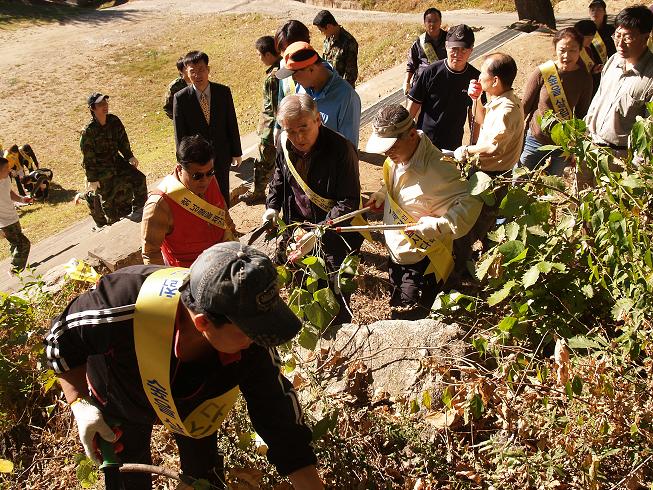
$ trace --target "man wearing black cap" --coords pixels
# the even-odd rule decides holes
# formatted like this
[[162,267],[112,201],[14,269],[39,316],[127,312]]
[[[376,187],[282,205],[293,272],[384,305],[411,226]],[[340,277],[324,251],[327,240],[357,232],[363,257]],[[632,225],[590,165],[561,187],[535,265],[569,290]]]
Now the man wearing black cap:
[[137,169],[139,163],[132,151],[124,125],[118,117],[109,113],[108,96],[94,91],[86,101],[93,118],[81,133],[80,144],[88,190],[87,203],[97,226],[109,225],[130,214],[136,216],[142,209],[147,198],[146,176]]
[[424,132],[437,148],[453,150],[461,146],[465,122],[470,114],[472,103],[467,95],[467,91],[470,81],[479,77],[480,72],[468,63],[474,44],[474,33],[469,26],[462,24],[453,27],[447,32],[445,45],[447,53],[447,59],[437,61],[424,70],[408,94],[408,109],[412,117],[418,116],[417,127]]
[[[173,433],[179,449],[182,472],[190,477],[207,479],[219,488],[223,482],[215,470],[217,443],[216,432],[241,391],[245,399],[255,429],[269,446],[267,456],[282,475],[288,475],[296,489],[321,489],[322,485],[315,467],[316,459],[311,446],[311,430],[305,425],[296,394],[288,380],[281,375],[279,358],[274,347],[292,339],[300,331],[301,323],[279,296],[276,269],[267,257],[253,248],[231,242],[218,244],[203,252],[189,269],[148,266],[128,267],[103,277],[95,288],[75,299],[53,323],[45,342],[48,364],[58,375],[66,400],[70,404],[86,454],[99,463],[101,456],[94,448],[97,436],[122,449],[119,455],[122,462],[151,464],[150,439],[153,424],[158,420]],[[124,487],[132,490],[151,489],[151,476],[146,474],[122,474]]]

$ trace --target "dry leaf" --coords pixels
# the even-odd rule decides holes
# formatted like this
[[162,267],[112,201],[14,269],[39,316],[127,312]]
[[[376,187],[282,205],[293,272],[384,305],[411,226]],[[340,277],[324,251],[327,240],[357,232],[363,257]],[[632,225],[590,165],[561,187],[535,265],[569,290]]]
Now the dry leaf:
[[554,353],[554,358],[556,366],[557,381],[560,386],[564,386],[569,380],[569,349],[565,340],[559,337],[556,342]]
[[456,476],[469,479],[470,480],[478,484],[482,483],[481,482],[481,476],[478,474],[473,470],[465,470],[463,471],[456,471]]
[[460,421],[460,415],[456,409],[451,409],[444,412],[435,413],[427,415],[424,419],[432,425],[438,429],[443,429],[448,427],[452,427],[454,423]]

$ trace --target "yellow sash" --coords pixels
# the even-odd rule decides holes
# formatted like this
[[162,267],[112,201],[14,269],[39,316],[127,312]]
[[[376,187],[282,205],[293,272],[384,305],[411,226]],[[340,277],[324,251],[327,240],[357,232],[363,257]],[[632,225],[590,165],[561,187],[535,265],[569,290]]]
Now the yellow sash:
[[240,389],[236,387],[218,397],[204,401],[197,407],[182,421],[173,398],[170,380],[170,365],[173,346],[174,327],[180,295],[178,289],[188,274],[190,269],[180,268],[165,268],[152,273],[142,285],[136,303],[134,317],[134,342],[142,384],[149,401],[162,423],[171,431],[195,438],[202,438],[216,431],[237,399]]
[[542,74],[545,86],[552,103],[554,111],[557,115],[564,119],[571,119],[572,115],[572,112],[567,100],[561,80],[555,64],[553,61],[548,61],[538,66]]
[[596,48],[602,63],[604,63],[608,60],[607,48],[601,36],[597,30],[591,44]]
[[[281,133],[280,141],[288,168],[295,180],[302,190],[307,196],[311,202],[327,213],[335,206],[336,202],[333,200],[325,198],[315,193],[301,177],[295,168],[290,158],[287,146],[287,134],[285,131]],[[352,218],[351,224],[356,226],[363,225],[368,225],[367,220],[360,215],[358,215]],[[360,232],[363,237],[370,241],[372,241],[371,235],[367,232]],[[362,206],[362,197],[359,203],[359,210]]]
[[581,58],[588,72],[588,73],[592,74],[592,70],[595,65],[595,63],[591,58],[589,54],[585,48],[581,48],[580,54],[580,58]]
[[420,44],[427,58],[429,64],[433,63],[439,59],[435,50],[431,43],[426,42],[426,33],[422,33],[419,37]]
[[159,185],[159,189],[162,191],[175,202],[192,214],[210,224],[222,229],[226,229],[226,214],[225,210],[211,204],[195,194],[188,189],[173,175],[168,174]]
[[[411,247],[427,256],[430,262],[425,274],[433,273],[438,281],[446,281],[453,269],[454,263],[451,251],[442,241],[437,239],[427,240],[416,234],[407,235],[403,230],[402,232],[409,242]],[[391,168],[390,160],[386,158],[383,169],[384,181],[387,191],[386,195],[390,208],[390,213],[394,224],[413,224],[417,222],[404,210],[397,204],[392,195]]]

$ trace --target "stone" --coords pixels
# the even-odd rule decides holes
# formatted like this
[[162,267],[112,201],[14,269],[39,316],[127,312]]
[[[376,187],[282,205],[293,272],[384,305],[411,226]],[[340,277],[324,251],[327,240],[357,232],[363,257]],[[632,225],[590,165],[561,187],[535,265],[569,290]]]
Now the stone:
[[321,339],[315,353],[327,348],[329,353],[322,353],[322,359],[337,356],[339,369],[331,369],[333,378],[328,381],[327,393],[347,392],[348,376],[351,380],[351,370],[344,372],[354,363],[363,363],[371,375],[370,393],[385,393],[389,396],[408,399],[421,396],[424,391],[439,392],[442,386],[442,373],[437,367],[455,363],[455,359],[463,357],[466,352],[466,344],[462,341],[463,331],[457,324],[445,324],[435,320],[425,319],[416,321],[398,320],[389,320],[379,321],[367,326],[345,324],[337,332],[333,341]]
[[127,266],[142,264],[140,223],[132,221],[128,219],[123,219],[96,233],[96,240],[100,244],[89,250],[88,254],[91,259],[96,259],[105,266],[112,272]]

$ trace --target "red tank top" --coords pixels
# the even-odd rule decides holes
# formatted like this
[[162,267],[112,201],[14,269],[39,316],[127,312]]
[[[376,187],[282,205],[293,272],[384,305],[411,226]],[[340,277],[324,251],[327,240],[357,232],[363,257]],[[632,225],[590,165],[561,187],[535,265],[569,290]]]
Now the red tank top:
[[[223,241],[225,230],[209,223],[187,211],[161,191],[157,189],[154,193],[161,195],[169,205],[173,216],[173,231],[166,236],[161,246],[162,255],[167,263],[172,266],[183,267],[189,267],[198,256],[206,249],[215,244]],[[215,178],[212,178],[204,197],[207,202],[219,208],[226,209],[225,202]]]

